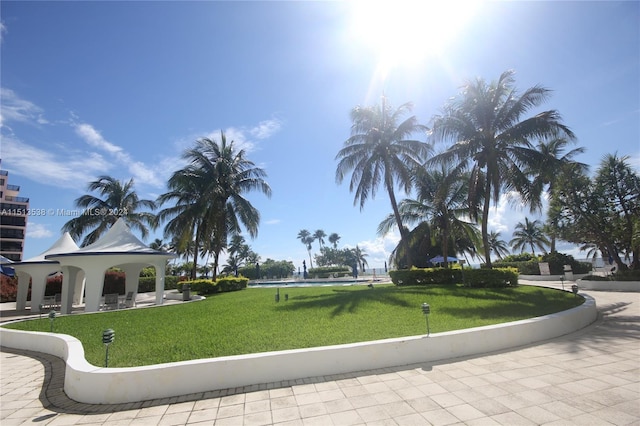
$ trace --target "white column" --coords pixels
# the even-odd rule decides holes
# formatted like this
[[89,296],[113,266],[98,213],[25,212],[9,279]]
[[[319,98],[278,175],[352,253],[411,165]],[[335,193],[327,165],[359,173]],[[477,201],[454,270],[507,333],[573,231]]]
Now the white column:
[[156,271],[156,305],[162,305],[163,303],[164,290],[165,268],[166,260],[163,258],[159,261],[154,262],[154,266]]
[[[31,276],[25,272],[16,270],[16,274],[18,278],[18,285],[16,303],[16,310],[22,310],[26,309],[26,304],[28,295],[29,281]],[[36,311],[33,310],[33,294],[32,297],[32,304],[31,308],[33,312],[39,312],[39,309]],[[35,308],[38,308],[37,304]]]
[[84,268],[86,276],[85,305],[85,312],[97,312],[100,307],[100,303],[102,295],[104,283],[104,276],[106,269],[102,266],[98,266],[97,263]]
[[40,313],[40,306],[43,302],[45,293],[47,276],[50,271],[38,269],[33,271],[31,277],[31,312],[36,313]]

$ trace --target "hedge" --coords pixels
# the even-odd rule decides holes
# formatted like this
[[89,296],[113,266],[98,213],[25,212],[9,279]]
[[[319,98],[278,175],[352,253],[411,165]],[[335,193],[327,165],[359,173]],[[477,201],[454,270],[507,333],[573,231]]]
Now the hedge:
[[238,277],[229,276],[227,277],[220,277],[215,281],[208,279],[202,279],[187,281],[183,281],[177,284],[177,289],[179,292],[183,292],[184,286],[189,285],[192,292],[196,292],[200,295],[204,295],[241,290],[246,288],[249,280],[248,278],[242,276]]
[[[540,260],[536,260],[508,262],[493,262],[492,265],[495,268],[517,268],[520,274],[527,275],[540,275],[539,262],[545,262],[549,264],[550,274],[555,275],[562,275],[564,272],[564,265],[571,265],[573,274],[584,274],[591,271],[592,265],[589,263],[577,261],[572,256],[557,252],[553,252],[542,255]],[[481,268],[485,267],[484,263]]]
[[323,267],[309,268],[308,273],[309,277],[314,278],[335,278],[348,276],[352,276],[352,268],[345,266],[329,266],[327,267]]
[[464,269],[464,285],[468,287],[483,288],[496,288],[513,286],[517,286],[518,282],[518,270],[515,268],[496,268],[492,269]]
[[472,287],[498,287],[516,286],[518,281],[518,271],[514,268],[474,269],[421,268],[420,268],[413,268],[409,270],[396,270],[388,272],[394,284],[401,286],[438,284],[451,284],[464,283],[465,286]]
[[389,274],[394,284],[400,286],[439,284],[454,284],[463,282],[463,274],[461,269],[435,268],[411,268],[413,269],[395,270],[390,271]]

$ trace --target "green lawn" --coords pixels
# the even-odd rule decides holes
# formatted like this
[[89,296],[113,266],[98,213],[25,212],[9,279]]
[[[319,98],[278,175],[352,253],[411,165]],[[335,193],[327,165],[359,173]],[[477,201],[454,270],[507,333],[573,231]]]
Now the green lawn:
[[[431,333],[481,326],[535,317],[569,309],[582,303],[583,299],[564,292],[530,286],[502,289],[474,289],[452,286],[400,287],[379,284],[374,290],[361,286],[333,287],[280,288],[280,303],[274,301],[276,289],[252,289],[215,295],[203,301],[148,309],[133,309],[95,314],[66,316],[55,319],[54,332],[73,335],[82,342],[89,362],[98,366],[103,365],[105,352],[101,332],[109,327],[115,331],[115,341],[109,349],[109,367],[125,367],[230,355],[338,344],[422,334],[426,334],[426,321],[420,306],[425,301],[432,307],[429,318]],[[50,331],[49,318],[41,319],[6,325],[7,328],[38,331]]]

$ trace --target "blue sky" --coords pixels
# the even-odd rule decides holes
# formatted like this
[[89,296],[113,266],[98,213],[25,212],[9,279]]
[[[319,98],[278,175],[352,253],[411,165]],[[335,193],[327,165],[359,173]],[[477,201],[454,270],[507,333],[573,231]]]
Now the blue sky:
[[[384,92],[394,106],[413,101],[415,115],[426,125],[468,78],[496,79],[506,69],[516,70],[516,85],[521,91],[538,83],[554,91],[543,109],[558,109],[587,152],[577,158],[595,168],[604,154],[628,155],[636,168],[640,169],[640,2],[498,2],[438,4],[395,2],[380,10],[379,3],[327,2],[29,2],[3,1],[0,5],[2,116],[0,155],[11,184],[20,185],[32,209],[74,209],[74,200],[85,193],[88,182],[103,174],[134,182],[140,197],[154,199],[164,191],[168,176],[183,165],[180,154],[199,137],[219,137],[220,129],[247,151],[247,157],[265,170],[274,195],[269,199],[258,193],[247,195],[262,215],[258,238],[247,242],[264,259],[291,260],[299,267],[308,252],[296,237],[301,228],[340,234],[340,248],[358,245],[368,253],[369,266],[380,268],[398,240],[398,235],[376,236],[377,225],[391,210],[383,190],[360,211],[346,183],[335,184],[335,156],[350,133],[349,110],[358,105],[373,105]],[[55,241],[68,217],[55,214],[29,218],[24,258],[38,255]],[[509,241],[515,224],[531,213],[508,205],[505,201],[491,210],[490,225]],[[159,229],[147,242],[162,235]]]

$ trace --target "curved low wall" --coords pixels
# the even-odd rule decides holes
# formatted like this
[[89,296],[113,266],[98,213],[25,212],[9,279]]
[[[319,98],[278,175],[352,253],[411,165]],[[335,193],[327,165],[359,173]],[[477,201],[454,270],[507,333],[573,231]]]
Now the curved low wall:
[[578,285],[580,289],[600,291],[609,291],[632,292],[640,292],[640,281],[605,281],[583,280],[582,279],[577,281],[577,285]]
[[97,404],[126,403],[257,384],[428,362],[480,354],[525,345],[571,333],[592,323],[598,317],[595,300],[585,294],[585,303],[568,311],[521,321],[442,333],[332,346],[196,360],[129,368],[101,368],[89,364],[84,357],[84,350],[80,341],[68,335],[10,330],[0,327],[0,340],[3,346],[52,354],[66,361],[64,390],[68,397],[79,402]]
[[[562,281],[564,277],[564,274],[556,275],[527,275],[519,274],[519,279],[531,281]],[[588,275],[589,274],[573,274],[574,280],[578,280]],[[567,280],[568,282],[572,280]]]

